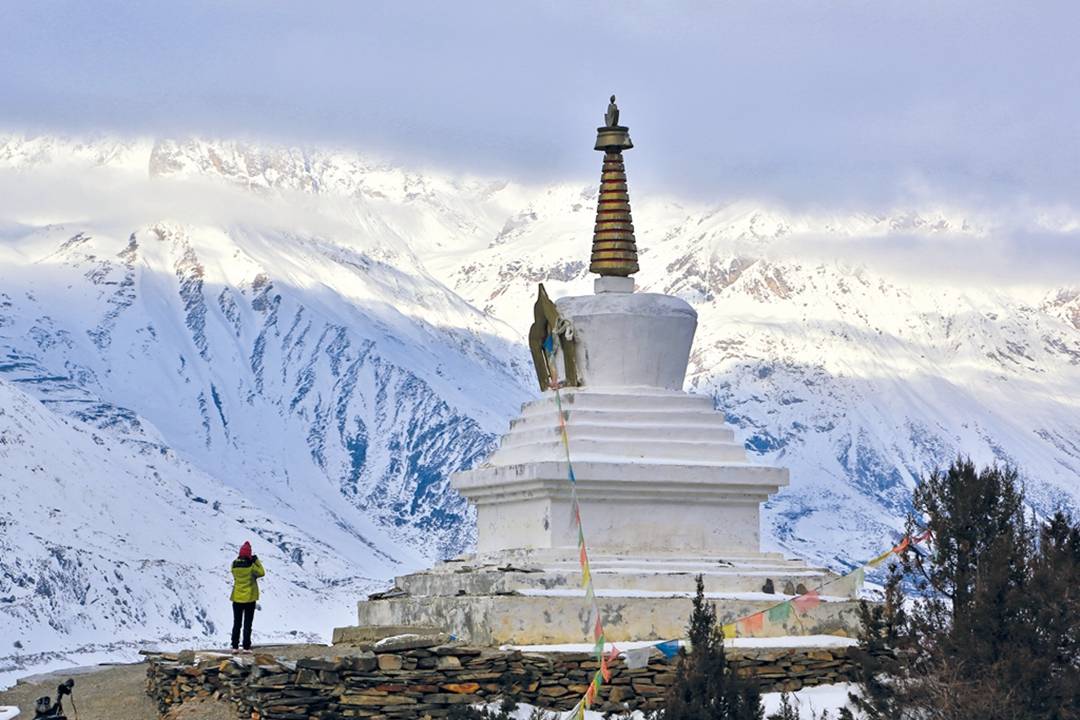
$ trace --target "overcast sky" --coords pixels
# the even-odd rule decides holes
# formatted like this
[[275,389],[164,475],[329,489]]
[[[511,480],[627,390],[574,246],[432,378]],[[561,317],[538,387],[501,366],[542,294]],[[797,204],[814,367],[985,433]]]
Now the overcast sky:
[[13,0],[0,5],[0,128],[10,130],[262,138],[290,143],[342,145],[394,159],[464,172],[536,180],[593,178],[600,162],[591,147],[610,93],[615,92],[637,147],[626,158],[634,186],[707,199],[752,195],[792,203],[874,206],[931,199],[987,205],[1020,200],[1075,205],[1080,185],[1080,2],[823,1],[682,3],[368,2],[233,0],[170,2]]

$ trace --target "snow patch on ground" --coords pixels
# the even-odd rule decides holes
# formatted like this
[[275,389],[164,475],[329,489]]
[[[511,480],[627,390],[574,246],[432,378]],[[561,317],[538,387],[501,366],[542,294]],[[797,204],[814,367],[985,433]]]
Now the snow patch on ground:
[[[806,688],[789,694],[789,701],[798,709],[801,720],[814,720],[825,711],[835,720],[839,710],[847,704],[849,693],[855,692],[855,686],[850,684],[835,684]],[[782,699],[782,693],[765,693],[762,698],[766,716],[779,710]],[[520,705],[514,716],[515,720],[529,720],[537,707],[530,705]],[[552,718],[560,720],[572,720],[573,714],[569,712],[546,711],[551,713]],[[605,720],[605,714],[594,711],[586,711],[586,720]],[[630,720],[644,720],[645,715],[639,711],[629,715]],[[490,709],[498,709],[498,704],[491,704]]]

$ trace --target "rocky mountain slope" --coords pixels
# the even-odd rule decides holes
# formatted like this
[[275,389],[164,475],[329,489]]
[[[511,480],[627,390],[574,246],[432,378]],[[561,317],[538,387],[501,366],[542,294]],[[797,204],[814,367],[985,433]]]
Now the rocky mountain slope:
[[[6,136],[0,140],[0,385],[15,461],[0,466],[4,490],[4,572],[0,576],[0,628],[32,640],[34,652],[54,651],[110,637],[134,639],[204,633],[220,636],[219,559],[246,532],[259,537],[295,603],[330,608],[307,617],[282,610],[281,622],[304,632],[347,620],[352,600],[374,581],[467,547],[472,538],[467,507],[447,486],[450,472],[479,461],[532,390],[531,367],[522,343],[538,281],[555,296],[592,291],[587,266],[596,188],[571,184],[536,187],[406,170],[349,153],[203,141],[118,141]],[[765,520],[778,547],[836,566],[876,553],[901,522],[915,478],[960,453],[1022,465],[1036,510],[1078,503],[1080,483],[1080,294],[1065,287],[978,287],[812,257],[799,249],[803,237],[849,243],[866,238],[959,238],[975,245],[995,232],[990,222],[952,211],[811,215],[746,203],[701,207],[631,194],[642,257],[638,289],[680,295],[698,308],[699,327],[687,385],[712,396],[761,461],[790,466],[793,484],[770,503]],[[90,574],[42,601],[28,578],[47,576],[59,588],[58,554],[74,558],[84,532],[69,514],[58,514],[45,526],[56,540],[26,540],[56,503],[36,493],[41,472],[94,499],[98,555],[81,557]],[[193,548],[188,571],[162,572],[131,595],[109,573],[108,552],[122,540],[140,548],[123,562],[156,563],[155,544]],[[122,626],[118,615],[84,614],[81,588],[155,609]],[[25,648],[0,648],[0,657],[28,656]],[[8,547],[25,565],[12,570]]]

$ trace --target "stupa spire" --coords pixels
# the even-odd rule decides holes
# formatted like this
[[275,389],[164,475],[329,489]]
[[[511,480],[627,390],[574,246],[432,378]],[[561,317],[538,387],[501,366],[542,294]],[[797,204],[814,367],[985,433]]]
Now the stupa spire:
[[612,94],[605,118],[605,125],[597,129],[595,150],[605,152],[592,248],[590,271],[601,276],[615,276],[626,277],[638,271],[639,267],[625,169],[622,152],[633,147],[627,126],[619,125],[619,109]]

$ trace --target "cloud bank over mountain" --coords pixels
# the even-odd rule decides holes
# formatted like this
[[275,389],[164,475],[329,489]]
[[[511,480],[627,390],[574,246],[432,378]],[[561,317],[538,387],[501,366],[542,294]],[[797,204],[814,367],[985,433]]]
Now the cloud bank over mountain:
[[[354,233],[357,209],[350,201],[351,186],[323,187],[271,177],[250,178],[248,167],[237,167],[232,174],[219,172],[211,160],[198,172],[177,172],[153,165],[152,154],[173,143],[228,147],[242,155],[282,154],[301,164],[328,157],[364,157],[364,168],[401,173],[391,162],[324,147],[310,146],[306,148],[201,140],[171,141],[37,137],[14,133],[7,137],[20,142],[19,158],[8,144],[7,167],[0,175],[0,236],[18,234],[20,227],[84,221],[124,225],[137,218],[183,218],[189,222],[221,226],[252,221],[330,236]],[[765,244],[752,235],[738,239],[731,250],[810,262],[841,262],[893,275],[954,286],[1044,287],[1080,283],[1080,212],[1065,204],[1042,204],[1019,199],[990,208],[934,200],[875,211],[851,211],[842,206],[815,209],[739,198],[709,204],[667,193],[639,192],[632,177],[635,206],[670,205],[689,215],[744,205],[769,208],[794,220],[788,228]],[[544,185],[513,185],[513,191],[520,200],[544,192]],[[508,181],[464,177],[463,182],[497,187]],[[857,233],[841,226],[854,216],[866,221]],[[393,252],[408,252],[399,245]]]
[[305,5],[200,1],[189,3],[21,3],[5,12],[6,42],[0,45],[1,124],[11,130],[96,131],[163,136],[205,135],[338,144],[385,153],[399,164],[539,182],[593,178],[591,127],[600,122],[607,95],[616,92],[640,146],[628,160],[636,187],[714,202],[731,197],[872,211],[942,200],[987,210],[1017,200],[1038,205],[1074,203],[1080,189],[1080,96],[1070,91],[1080,80],[1073,28],[1080,26],[1080,8],[1069,2],[836,3],[606,4],[561,3],[525,6],[497,3],[368,5],[336,1]]

